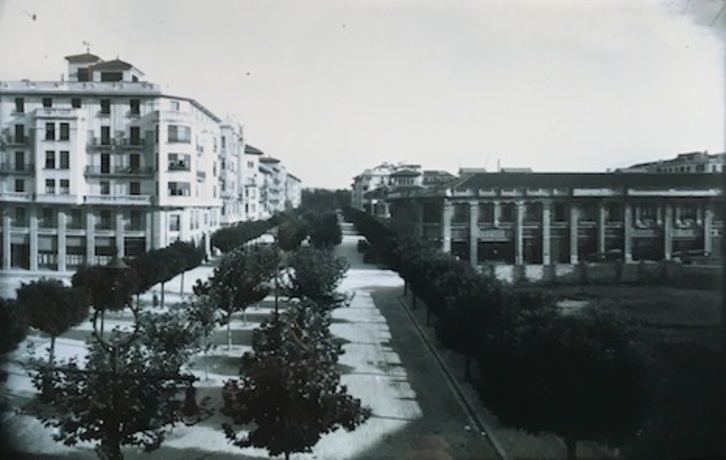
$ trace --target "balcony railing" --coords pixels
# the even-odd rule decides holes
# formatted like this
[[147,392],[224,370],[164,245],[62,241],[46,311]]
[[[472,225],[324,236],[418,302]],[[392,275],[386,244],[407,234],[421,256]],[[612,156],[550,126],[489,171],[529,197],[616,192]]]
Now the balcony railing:
[[126,205],[151,205],[151,195],[86,195],[83,201],[87,204],[103,204]]
[[29,192],[14,192],[8,191],[6,192],[0,192],[0,201],[7,202],[29,202],[33,200],[33,193]]
[[29,141],[29,136],[16,136],[6,135],[1,137],[0,138],[0,145],[15,146],[24,146],[28,145]]
[[190,165],[189,163],[181,162],[169,162],[168,166],[168,170],[171,171],[190,171]]
[[17,164],[15,163],[5,163],[0,165],[0,174],[33,174],[35,169],[34,163]]
[[149,167],[116,166],[109,168],[103,168],[99,165],[87,165],[85,171],[86,175],[100,175],[107,176],[105,175],[138,176],[149,176],[153,174],[153,168]]

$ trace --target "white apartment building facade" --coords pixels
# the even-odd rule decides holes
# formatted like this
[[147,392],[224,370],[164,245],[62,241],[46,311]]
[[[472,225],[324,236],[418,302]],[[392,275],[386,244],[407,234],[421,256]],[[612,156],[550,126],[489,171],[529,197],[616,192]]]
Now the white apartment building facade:
[[663,173],[705,173],[724,172],[726,164],[726,153],[714,154],[710,154],[705,151],[701,152],[682,153],[671,159],[636,164],[626,168],[620,169],[621,172],[640,172]]
[[302,181],[297,177],[292,174],[288,173],[286,180],[286,206],[292,208],[296,208],[301,205],[302,197]]
[[244,148],[244,156],[240,170],[241,174],[241,183],[244,190],[244,209],[246,220],[258,220],[263,218],[262,190],[264,185],[264,179],[260,171],[260,159],[264,152],[247,143]]
[[209,251],[209,237],[221,224],[221,210],[224,204],[229,211],[227,222],[239,218],[241,205],[232,203],[239,192],[234,177],[240,166],[235,156],[242,138],[228,137],[230,144],[221,145],[221,120],[194,99],[162,93],[159,85],[143,81],[143,73],[128,63],[118,60],[105,62],[96,56],[87,53],[68,57],[69,77],[67,81],[0,81],[0,153],[1,269],[72,271],[80,264],[104,264],[114,255],[132,256],[154,248],[164,247],[176,240],[192,241]]

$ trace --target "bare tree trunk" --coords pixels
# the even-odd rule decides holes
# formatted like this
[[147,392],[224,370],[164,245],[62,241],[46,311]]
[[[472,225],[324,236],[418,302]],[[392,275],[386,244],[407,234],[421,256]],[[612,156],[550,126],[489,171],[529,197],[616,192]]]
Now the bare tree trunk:
[[205,369],[205,380],[208,381],[209,379],[209,366],[208,347],[206,343],[204,349]]
[[161,290],[160,307],[163,308],[165,304],[165,283],[166,282],[162,281],[161,286]]
[[232,314],[230,313],[229,313],[227,319],[227,345],[228,345],[227,349],[230,350],[231,348],[232,339],[231,334],[231,318]]
[[184,292],[184,279],[185,273],[183,270],[181,274],[180,285],[180,299],[183,298]]
[[565,442],[567,450],[567,460],[577,460],[577,439],[571,436],[565,436]]

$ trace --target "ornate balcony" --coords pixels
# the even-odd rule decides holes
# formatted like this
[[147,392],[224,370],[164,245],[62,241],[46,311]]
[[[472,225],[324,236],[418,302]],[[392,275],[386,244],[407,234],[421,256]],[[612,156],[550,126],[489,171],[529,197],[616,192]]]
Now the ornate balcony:
[[7,191],[5,192],[0,192],[0,201],[5,202],[29,202],[33,201],[34,194],[30,192],[11,192]]
[[147,167],[113,166],[104,171],[100,165],[86,165],[85,174],[89,176],[114,176],[147,177],[153,175],[153,168]]
[[125,205],[150,206],[152,202],[150,195],[86,195],[84,198],[84,203],[89,204]]
[[17,164],[11,163],[4,163],[0,165],[0,174],[28,175],[34,174],[35,170],[35,166],[34,163]]

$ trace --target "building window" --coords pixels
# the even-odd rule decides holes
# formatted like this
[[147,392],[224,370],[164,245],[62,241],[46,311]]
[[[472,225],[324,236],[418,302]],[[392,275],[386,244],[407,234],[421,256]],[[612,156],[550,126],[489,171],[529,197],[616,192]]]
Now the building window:
[[607,217],[608,221],[617,222],[624,221],[624,209],[621,203],[607,203]]
[[100,184],[100,191],[101,195],[110,195],[110,182],[108,181],[101,181]]
[[14,128],[15,133],[14,138],[15,138],[15,142],[20,144],[25,142],[25,138],[24,125],[22,124],[16,124]]
[[80,98],[74,98],[71,100],[71,104],[73,108],[80,108],[82,107],[82,103]]
[[70,127],[69,123],[60,123],[60,140],[65,141],[69,140],[70,134]]
[[110,140],[110,127],[108,126],[102,126],[101,129],[101,144],[104,145],[110,145],[111,141]]
[[254,163],[253,161],[249,161],[247,162],[247,166],[249,169],[253,169],[254,167]]
[[115,71],[116,72],[102,72],[101,75],[101,81],[104,82],[111,82],[122,81],[123,79],[123,74],[124,73]]
[[54,194],[55,192],[55,179],[46,179],[45,184],[45,193],[48,194]]
[[140,189],[141,191],[140,182],[134,181],[135,182],[130,182],[129,187],[129,194],[134,196],[139,195],[141,194]]
[[46,123],[45,126],[45,140],[47,140],[51,141],[55,140],[55,123]]
[[190,196],[190,184],[187,182],[168,182],[168,191],[169,195],[174,196]]
[[110,103],[110,99],[101,99],[100,103],[101,107],[101,109],[100,113],[103,115],[110,115],[110,108],[111,104]]
[[112,225],[111,220],[111,212],[108,210],[101,210],[99,214],[99,217],[98,228],[103,229],[111,229]]
[[40,227],[45,228],[51,228],[56,227],[55,214],[54,210],[50,208],[42,208],[42,215],[40,223]]
[[171,171],[190,171],[190,155],[177,153],[170,153],[168,161],[168,169]]
[[130,114],[133,115],[139,115],[140,113],[140,100],[136,99],[131,99],[130,102]]
[[180,216],[177,214],[173,214],[169,216],[169,231],[178,232],[180,229]]
[[170,105],[171,111],[173,111],[178,112],[180,109],[180,105],[179,101],[170,101]]
[[55,152],[53,151],[46,151],[45,162],[45,169],[55,169]]
[[24,179],[15,179],[15,189],[14,187],[15,192],[25,192],[25,183]]
[[168,142],[189,143],[191,142],[191,129],[189,126],[179,125],[168,125]]
[[84,223],[83,218],[82,210],[78,209],[71,209],[68,214],[67,223],[68,228],[75,229],[81,229],[85,227]]
[[140,211],[136,210],[132,210],[129,214],[129,230],[142,230],[143,228],[142,215]]
[[23,227],[27,226],[28,222],[26,211],[26,209],[22,207],[16,207],[14,214],[14,222],[13,222],[15,227]]
[[644,221],[654,221],[657,217],[657,210],[656,206],[652,205],[640,205],[638,208],[639,220]]
[[70,194],[69,185],[69,180],[67,179],[60,179],[60,189],[59,193],[63,195],[67,195]]
[[556,222],[563,222],[568,220],[568,215],[567,211],[568,209],[566,203],[556,202],[553,207],[553,220]]
[[52,98],[43,98],[42,100],[42,104],[44,108],[51,108],[53,104],[52,103]]
[[16,98],[15,99],[15,109],[16,113],[24,113],[24,100],[22,97],[18,97]]
[[69,169],[69,151],[60,151],[60,162],[59,169]]
[[140,135],[140,127],[136,126],[132,126],[134,127],[130,127],[130,144],[133,145],[139,145],[141,144]]

